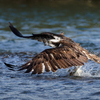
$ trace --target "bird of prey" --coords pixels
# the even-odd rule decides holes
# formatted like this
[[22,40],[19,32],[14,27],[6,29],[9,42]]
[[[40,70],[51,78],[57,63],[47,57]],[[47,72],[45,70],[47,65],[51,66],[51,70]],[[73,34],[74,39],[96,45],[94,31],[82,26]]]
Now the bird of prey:
[[80,44],[75,42],[71,39],[67,37],[65,37],[63,33],[59,34],[57,34],[49,32],[45,32],[38,34],[32,34],[32,36],[23,36],[9,21],[9,26],[11,30],[15,35],[19,37],[26,38],[30,39],[37,40],[44,43],[44,44],[52,47],[51,49],[47,49],[43,51],[34,57],[33,56],[32,60],[28,61],[28,62],[21,66],[20,70],[22,70],[26,69],[26,73],[32,72],[30,73],[35,74],[40,74],[44,72],[44,71],[49,72],[49,71],[56,72],[58,69],[67,68],[74,66],[76,68],[75,71],[76,73],[80,73],[78,72],[78,68],[82,68],[81,67],[77,67],[77,66],[81,66],[85,64],[89,59],[94,61],[100,64],[100,58],[94,54],[89,53],[88,50],[85,49],[80,46]]

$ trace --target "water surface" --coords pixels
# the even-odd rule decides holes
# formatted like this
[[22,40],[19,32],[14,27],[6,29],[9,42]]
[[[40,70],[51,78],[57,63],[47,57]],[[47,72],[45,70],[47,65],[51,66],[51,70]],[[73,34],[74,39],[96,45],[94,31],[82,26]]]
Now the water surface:
[[[80,43],[84,48],[97,55],[100,56],[100,16],[100,3],[99,1],[91,0],[86,0],[88,1],[82,0],[78,1],[72,0],[57,0],[53,1],[51,0],[45,1],[47,0],[40,1],[34,0],[26,1],[22,0],[12,1],[8,0],[5,2],[1,0],[0,1],[0,56],[0,65],[1,63],[0,70],[0,99],[5,100],[48,100],[66,100],[70,99],[77,100],[84,99],[82,100],[89,99],[94,99],[99,100],[100,98],[100,65],[92,61],[90,61],[82,67],[83,72],[81,76],[77,77],[73,76],[68,76],[67,71],[62,69],[57,71],[56,73],[44,73],[41,75],[32,75],[32,77],[30,73],[27,74],[23,72],[25,71],[17,71],[20,65],[24,64],[37,54],[45,49],[49,48],[48,46],[44,46],[43,43],[32,40],[24,39],[16,37],[10,30],[8,26],[8,22],[11,22],[16,27],[25,35],[32,35],[30,34],[35,33],[37,34],[43,32],[53,32],[59,34],[64,31],[65,36],[72,38],[74,41]],[[16,65],[18,65],[13,68],[9,68],[2,63],[5,62]]]

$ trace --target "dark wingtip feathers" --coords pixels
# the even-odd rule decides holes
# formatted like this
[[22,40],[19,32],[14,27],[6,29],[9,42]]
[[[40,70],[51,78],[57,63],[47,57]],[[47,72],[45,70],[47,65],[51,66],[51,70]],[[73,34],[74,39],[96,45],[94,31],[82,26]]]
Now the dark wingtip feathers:
[[13,26],[9,21],[9,27],[13,27]]
[[16,36],[21,37],[25,37],[12,25],[9,21],[9,26],[11,30]]

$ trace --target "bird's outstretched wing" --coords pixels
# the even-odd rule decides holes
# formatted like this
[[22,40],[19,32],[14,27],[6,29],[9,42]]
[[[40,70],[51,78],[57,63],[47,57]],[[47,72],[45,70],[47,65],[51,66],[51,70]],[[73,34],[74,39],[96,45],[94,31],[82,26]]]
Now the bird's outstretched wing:
[[57,36],[62,38],[64,36],[62,34],[58,34],[60,35],[53,33],[49,32],[45,32],[38,34],[32,34],[32,36],[24,36],[12,25],[9,21],[9,26],[11,30],[16,36],[24,38],[28,38],[40,41],[43,42],[46,38],[46,40],[51,39],[55,39],[54,35],[55,36]]
[[36,56],[31,60],[25,64],[21,66],[21,69],[19,70],[27,69],[26,72],[27,73],[32,72],[32,74],[40,74],[44,72],[44,71],[48,72],[51,71],[55,72],[57,70],[62,68],[66,68],[74,66],[79,66],[84,65],[84,62],[87,62],[88,58],[83,54],[82,54],[76,50],[72,49],[74,48],[69,48],[68,46],[64,46],[62,47],[61,47],[50,49],[45,50]]

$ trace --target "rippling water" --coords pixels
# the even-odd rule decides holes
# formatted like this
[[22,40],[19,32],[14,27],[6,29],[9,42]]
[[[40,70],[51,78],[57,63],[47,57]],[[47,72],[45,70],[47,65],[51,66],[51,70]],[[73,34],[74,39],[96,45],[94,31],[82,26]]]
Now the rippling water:
[[[16,37],[10,30],[8,26],[8,22],[10,22],[14,24],[24,35],[30,35],[33,33],[39,33],[48,31],[49,32],[53,32],[59,34],[60,32],[64,32],[66,36],[71,38],[76,42],[80,43],[83,47],[87,49],[91,52],[99,56],[100,56],[100,6],[100,2],[95,0],[82,0],[78,1],[72,0],[57,0],[53,1],[53,0],[48,1],[44,0],[43,1],[33,0],[28,1],[23,0],[19,0],[15,1],[6,0],[6,2],[0,0],[0,66],[0,99],[5,100],[66,100],[70,99],[77,100],[83,99],[83,100],[87,99],[91,99],[100,100],[100,65],[92,61],[90,61],[82,67],[83,73],[78,77],[72,76],[68,76],[67,73],[67,69],[65,70],[62,69],[57,71],[56,73],[44,73],[40,75],[32,75],[31,77],[30,73],[27,74],[22,71],[18,71],[19,66],[23,64],[28,61],[37,54],[47,48],[49,48],[48,46],[44,46],[42,43],[32,40],[24,39]],[[3,62],[5,62],[16,65],[18,65],[12,68],[7,68],[9,67],[5,66]]]

